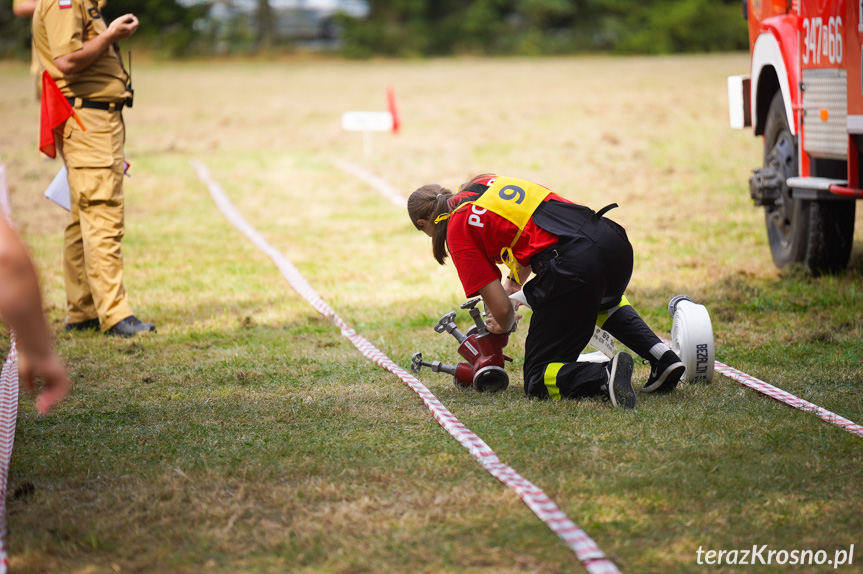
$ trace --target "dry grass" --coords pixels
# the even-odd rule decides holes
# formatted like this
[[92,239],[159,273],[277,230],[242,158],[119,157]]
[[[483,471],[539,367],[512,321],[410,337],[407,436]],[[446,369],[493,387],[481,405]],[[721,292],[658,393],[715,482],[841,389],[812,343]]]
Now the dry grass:
[[[746,70],[748,57],[739,54],[704,57],[459,60],[354,63],[320,60],[136,65],[137,104],[126,114],[133,178],[127,182],[127,286],[138,316],[157,322],[159,334],[132,342],[62,334],[61,213],[39,196],[59,166],[36,155],[37,115],[25,66],[0,62],[0,152],[9,172],[13,209],[40,267],[48,312],[75,380],[74,395],[52,417],[38,420],[25,400],[11,474],[11,562],[16,572],[489,572],[577,572],[574,556],[506,489],[495,482],[435,423],[412,392],[363,358],[286,285],[272,264],[224,221],[188,163],[192,156],[206,162],[246,218],[295,263],[337,312],[402,366],[414,352],[454,362],[453,341],[430,330],[434,320],[463,300],[453,268],[434,265],[426,237],[414,231],[405,215],[366,185],[332,167],[331,158],[343,158],[381,175],[405,194],[430,181],[453,187],[475,173],[493,171],[532,178],[590,207],[619,202],[612,216],[626,227],[638,254],[630,297],[658,332],[671,326],[664,304],[682,291],[709,305],[720,359],[858,421],[863,419],[859,359],[863,217],[859,212],[852,271],[845,277],[814,279],[778,272],[770,261],[760,212],[750,206],[745,182],[760,156],[760,140],[727,128],[725,76]],[[423,375],[436,395],[507,462],[546,491],[627,572],[691,572],[698,546],[722,549],[767,542],[777,548],[835,548],[861,541],[860,439],[762,398],[726,380],[643,401],[632,418],[593,400],[549,405],[520,396],[523,331],[508,347],[515,360],[509,391],[494,397],[456,391],[444,376]],[[363,158],[361,136],[339,129],[343,110],[384,110],[386,86],[395,88],[402,117],[402,134],[375,134],[373,157]]]

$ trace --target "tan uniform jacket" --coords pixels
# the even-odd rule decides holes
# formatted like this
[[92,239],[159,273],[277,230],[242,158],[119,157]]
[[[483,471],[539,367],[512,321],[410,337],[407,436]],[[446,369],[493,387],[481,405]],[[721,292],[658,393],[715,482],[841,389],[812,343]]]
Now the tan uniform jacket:
[[39,0],[32,22],[34,48],[42,65],[54,79],[64,95],[96,101],[111,102],[122,102],[127,95],[127,76],[115,47],[111,46],[97,57],[93,63],[80,73],[64,76],[56,67],[54,59],[76,51],[83,47],[84,42],[97,36],[108,28],[96,0]]

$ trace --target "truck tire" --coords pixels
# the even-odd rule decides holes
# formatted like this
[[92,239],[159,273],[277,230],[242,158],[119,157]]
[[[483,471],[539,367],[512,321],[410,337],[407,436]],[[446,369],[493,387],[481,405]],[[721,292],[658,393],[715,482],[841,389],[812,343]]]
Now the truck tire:
[[849,261],[853,239],[853,231],[856,202],[839,200],[819,201],[792,198],[784,180],[798,175],[797,138],[792,135],[788,123],[781,92],[776,92],[768,111],[764,135],[764,166],[778,166],[783,173],[779,196],[773,205],[765,205],[765,220],[768,238],[774,263],[780,268],[792,262],[802,263],[815,274],[838,272],[844,270]]

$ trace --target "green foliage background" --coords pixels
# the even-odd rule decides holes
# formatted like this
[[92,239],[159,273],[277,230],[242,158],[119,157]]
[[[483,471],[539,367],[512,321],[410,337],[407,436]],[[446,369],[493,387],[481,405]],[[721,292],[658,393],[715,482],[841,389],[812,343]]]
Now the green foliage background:
[[[746,49],[747,37],[739,0],[369,0],[370,14],[364,20],[341,16],[342,42],[335,48],[347,57],[362,58],[377,56],[410,57],[461,55],[555,55],[593,52],[644,53],[706,52]],[[245,52],[256,43],[244,37],[214,38],[212,32],[219,24],[208,20],[208,3],[186,6],[174,0],[109,0],[104,10],[107,20],[127,12],[137,13],[143,22],[134,42],[164,57]],[[1,0],[0,5],[0,57],[26,57],[29,41],[29,22],[13,17],[10,0]],[[288,48],[291,43],[279,42],[271,50]]]
[[[104,18],[108,22],[121,15],[130,12],[143,17],[141,26],[135,36],[135,44],[143,46],[158,55],[169,57],[175,57],[198,53],[206,53],[207,49],[201,44],[202,35],[198,32],[196,22],[205,17],[209,7],[205,4],[188,7],[181,5],[175,0],[108,0],[102,10]],[[0,0],[0,58],[30,59],[30,19],[15,17],[12,11],[12,0]]]
[[590,52],[655,53],[723,51],[747,48],[746,27],[742,18],[741,3],[737,0],[396,0],[371,0],[371,16],[365,21],[346,20],[343,51],[348,55],[361,57],[374,55],[417,56],[463,54],[498,55],[546,55]]
[[30,32],[30,20],[15,17],[12,11],[12,0],[0,0],[0,57],[18,57],[22,59],[29,58]]

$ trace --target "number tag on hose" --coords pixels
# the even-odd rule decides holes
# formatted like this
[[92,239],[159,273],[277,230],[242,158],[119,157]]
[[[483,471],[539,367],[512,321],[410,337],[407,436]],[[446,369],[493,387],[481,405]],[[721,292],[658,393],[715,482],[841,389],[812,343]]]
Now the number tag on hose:
[[591,338],[590,343],[591,346],[605,355],[610,359],[614,357],[614,338],[606,331],[597,326]]

